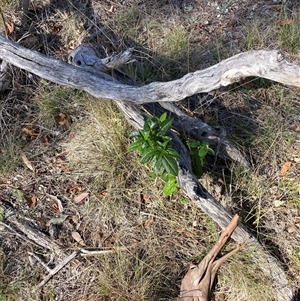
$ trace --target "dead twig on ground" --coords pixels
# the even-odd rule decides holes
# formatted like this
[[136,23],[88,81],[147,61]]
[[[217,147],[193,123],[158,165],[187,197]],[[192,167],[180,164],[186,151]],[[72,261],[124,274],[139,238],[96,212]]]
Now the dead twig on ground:
[[210,300],[210,296],[216,276],[217,272],[219,268],[227,259],[238,251],[249,240],[247,239],[230,252],[215,261],[216,257],[227,241],[237,226],[238,224],[239,216],[235,215],[228,226],[225,228],[217,242],[211,250],[198,265],[190,265],[189,269],[187,273],[184,277],[181,284],[180,293],[179,297],[180,301],[206,301]]

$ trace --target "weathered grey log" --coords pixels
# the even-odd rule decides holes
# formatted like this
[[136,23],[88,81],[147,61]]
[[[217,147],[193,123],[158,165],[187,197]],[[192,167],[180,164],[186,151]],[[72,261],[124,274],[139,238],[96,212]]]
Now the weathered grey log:
[[[237,148],[233,145],[219,133],[211,127],[197,118],[190,117],[174,104],[170,102],[162,102],[158,103],[143,104],[143,108],[147,111],[151,111],[151,115],[161,115],[166,110],[171,113],[174,120],[172,127],[181,134],[181,135],[208,142],[210,146],[220,150],[216,152],[218,156],[222,157],[224,159],[231,159],[231,160],[239,163],[248,169],[250,168],[250,165]],[[92,47],[81,45],[70,53],[68,58],[68,62],[76,66],[93,73],[102,72],[109,73],[114,68],[118,68],[123,65],[134,61],[131,50],[126,51],[116,55],[112,56],[107,59],[100,59]],[[116,80],[121,83],[132,83],[126,75],[115,70],[115,74],[111,74],[115,78],[107,76],[109,80]]]
[[97,76],[88,71],[80,70],[79,68],[55,59],[47,57],[37,52],[25,48],[11,41],[0,35],[0,58],[20,68],[28,71],[53,82],[66,86],[84,90],[97,98],[130,102],[136,104],[167,101],[172,102],[181,100],[189,96],[203,92],[209,92],[213,90],[239,81],[243,78],[250,76],[255,76],[269,79],[287,85],[300,87],[300,66],[287,62],[279,51],[275,50],[271,51],[260,50],[241,53],[227,59],[211,67],[205,69],[190,73],[177,80],[166,82],[154,82],[141,87],[135,87],[106,80],[106,75],[99,73]]
[[[0,57],[12,64],[51,81],[70,87],[82,89],[99,98],[111,99],[116,101],[127,117],[136,127],[141,127],[143,120],[140,113],[135,105],[149,102],[178,101],[188,96],[202,92],[208,92],[219,87],[228,85],[247,76],[257,76],[271,79],[289,85],[300,86],[300,70],[299,66],[288,63],[278,51],[256,51],[240,54],[223,61],[218,64],[207,69],[188,74],[180,79],[165,83],[154,83],[140,87],[135,87],[108,80],[106,74],[101,73],[97,74],[64,63],[54,59],[48,58],[36,52],[28,50],[0,36]],[[175,134],[170,132],[174,145],[181,157],[178,163],[179,169],[178,182],[185,194],[200,208],[211,217],[224,229],[232,217],[230,213],[206,191],[192,172],[187,150]],[[253,236],[250,241],[253,248],[253,260],[257,262],[264,272],[272,279],[277,300],[282,301],[293,300],[293,290],[288,284],[284,271],[276,259],[265,253],[262,247]],[[238,242],[242,242],[250,234],[246,227],[239,225],[231,237]]]
[[12,81],[12,79],[11,75],[9,71],[9,64],[5,61],[3,59],[1,63],[0,61],[0,92],[5,91],[10,85]]

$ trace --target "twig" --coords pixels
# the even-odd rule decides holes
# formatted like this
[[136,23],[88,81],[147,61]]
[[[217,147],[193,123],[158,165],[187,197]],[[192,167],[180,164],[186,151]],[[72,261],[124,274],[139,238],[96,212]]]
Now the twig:
[[107,254],[120,252],[121,251],[127,251],[128,249],[133,247],[134,246],[127,247],[123,246],[125,247],[119,247],[103,250],[89,250],[82,248],[80,248],[81,256],[91,256]]
[[34,253],[32,252],[28,252],[28,254],[35,258],[50,274],[52,270],[52,269],[48,267],[48,265],[44,263],[42,259]]
[[[40,288],[44,286],[51,278],[52,277],[66,265],[74,258],[75,258],[78,253],[78,251],[74,251],[72,254],[67,257],[58,265],[53,269],[46,268],[49,272],[50,271],[49,273],[44,280],[37,285],[37,288]],[[45,267],[45,264],[42,264],[40,260],[38,261]]]

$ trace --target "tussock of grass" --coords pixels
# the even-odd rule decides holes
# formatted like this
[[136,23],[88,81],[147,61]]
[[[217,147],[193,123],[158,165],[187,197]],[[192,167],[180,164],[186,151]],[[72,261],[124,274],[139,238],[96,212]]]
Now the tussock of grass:
[[82,91],[78,90],[71,89],[59,86],[54,86],[43,81],[43,83],[40,88],[38,93],[36,94],[35,99],[39,112],[38,117],[38,121],[45,126],[51,128],[55,128],[58,123],[60,113],[66,114],[70,122],[76,121],[82,117],[81,113],[84,114],[82,111],[82,105],[86,97],[86,93]]

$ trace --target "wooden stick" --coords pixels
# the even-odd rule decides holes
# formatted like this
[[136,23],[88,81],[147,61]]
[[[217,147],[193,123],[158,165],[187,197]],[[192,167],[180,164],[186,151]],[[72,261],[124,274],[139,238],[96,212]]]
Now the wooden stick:
[[40,288],[44,286],[51,278],[52,277],[66,265],[74,258],[75,258],[78,253],[78,251],[75,251],[67,257],[58,265],[53,269],[52,270],[51,268],[49,273],[44,280],[40,282],[37,286],[37,288]]

